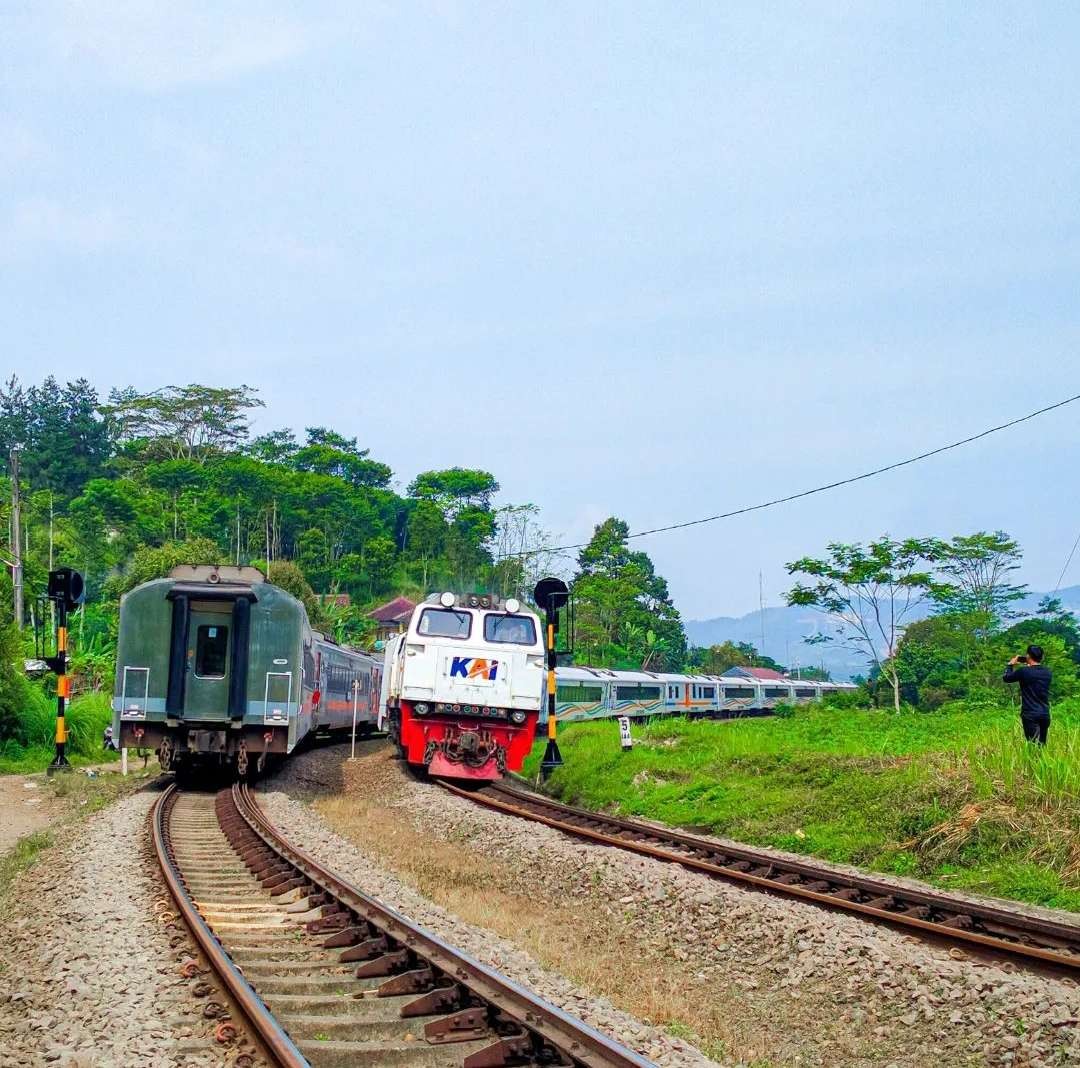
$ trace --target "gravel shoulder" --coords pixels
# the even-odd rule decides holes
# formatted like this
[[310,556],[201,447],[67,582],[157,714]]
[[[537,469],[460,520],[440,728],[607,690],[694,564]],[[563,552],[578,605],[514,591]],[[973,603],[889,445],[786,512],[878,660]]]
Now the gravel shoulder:
[[[575,983],[586,1006],[599,997],[597,1013],[637,1014],[643,1037],[633,1044],[655,1060],[693,1055],[691,1040],[723,1063],[749,1065],[1059,1065],[1080,1063],[1080,991],[1075,982],[989,962],[809,904],[760,894],[645,858],[566,838],[552,829],[484,809],[406,776],[385,747],[369,744],[352,764],[345,746],[302,753],[265,787],[268,812],[330,864],[382,896],[386,891],[409,913],[451,939],[460,930],[481,959],[500,959],[553,987],[540,991],[558,1002]],[[467,890],[473,883],[490,902],[486,915]],[[458,905],[479,923],[462,924]],[[675,1046],[645,1046],[665,1038]]]
[[242,1044],[216,1045],[213,1035],[218,1022],[203,1015],[208,1001],[223,999],[212,989],[200,997],[194,987],[208,978],[204,975],[185,976],[180,971],[194,956],[193,944],[180,926],[150,850],[146,824],[156,793],[148,790],[128,795],[77,824],[53,831],[64,841],[41,854],[34,865],[15,879],[0,917],[0,1067],[59,1065],[63,1068],[147,1068],[171,1065],[204,1066],[232,1064],[243,1050]]
[[[714,1063],[685,1039],[668,1033],[621,1011],[609,1001],[545,966],[530,953],[490,929],[470,923],[417,889],[416,883],[390,870],[355,841],[337,834],[318,812],[295,799],[294,794],[319,797],[344,787],[345,766],[341,762],[348,752],[334,747],[301,754],[261,787],[260,801],[268,815],[285,834],[302,844],[307,851],[363,889],[469,954],[654,1061],[669,1068],[703,1068]],[[400,773],[398,765],[388,760],[385,747],[367,747],[357,764],[391,774],[379,789],[380,801],[388,800],[386,789]],[[392,821],[386,821],[370,810],[367,815],[393,834],[399,855],[407,850],[424,864],[431,858],[417,857],[413,841],[406,839]],[[453,872],[442,870],[453,881]]]

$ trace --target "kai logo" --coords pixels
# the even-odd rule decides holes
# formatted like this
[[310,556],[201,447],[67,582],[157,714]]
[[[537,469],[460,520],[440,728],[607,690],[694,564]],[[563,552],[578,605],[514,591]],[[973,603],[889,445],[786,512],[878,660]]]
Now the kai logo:
[[499,661],[495,659],[453,656],[449,674],[450,679],[456,677],[477,680],[496,681]]

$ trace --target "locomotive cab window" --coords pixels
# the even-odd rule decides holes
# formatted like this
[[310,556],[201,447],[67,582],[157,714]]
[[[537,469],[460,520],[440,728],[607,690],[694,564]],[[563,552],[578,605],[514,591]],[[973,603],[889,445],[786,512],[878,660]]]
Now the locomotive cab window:
[[491,613],[484,616],[484,637],[487,642],[527,645],[535,645],[536,635],[533,619],[527,616],[500,614]]
[[420,636],[459,638],[468,638],[471,630],[472,617],[469,612],[438,608],[426,608],[422,612],[417,631]]
[[195,676],[202,678],[224,678],[226,673],[228,638],[228,627],[220,625],[200,625],[197,630],[195,666]]

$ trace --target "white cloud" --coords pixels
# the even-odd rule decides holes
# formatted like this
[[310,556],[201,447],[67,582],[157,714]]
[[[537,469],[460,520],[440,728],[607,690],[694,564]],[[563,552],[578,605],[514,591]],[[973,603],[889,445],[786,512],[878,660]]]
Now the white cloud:
[[76,74],[153,92],[186,85],[222,82],[287,60],[305,51],[311,45],[311,35],[304,25],[269,5],[237,0],[221,0],[214,4],[197,4],[176,0],[166,3],[142,0],[60,0],[53,9],[39,12],[40,27],[52,56]]

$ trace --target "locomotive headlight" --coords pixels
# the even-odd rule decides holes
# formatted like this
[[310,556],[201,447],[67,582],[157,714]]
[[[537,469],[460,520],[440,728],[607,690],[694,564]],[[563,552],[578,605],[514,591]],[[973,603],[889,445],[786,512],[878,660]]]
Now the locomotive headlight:
[[453,607],[456,599],[454,593],[449,591],[441,593],[440,602],[442,606],[449,608]]
[[510,713],[510,719],[514,724],[519,725],[525,723],[527,716],[526,712],[519,710],[515,710]]
[[505,608],[508,613],[517,613],[520,609],[520,602],[514,598],[508,598],[505,603]]
[[425,702],[419,702],[414,707],[415,712],[420,715],[426,714],[429,710],[430,706]]

